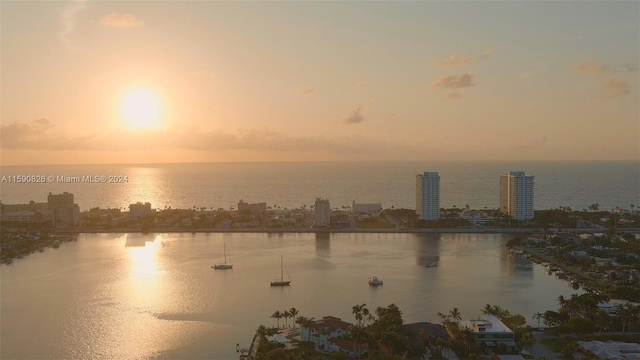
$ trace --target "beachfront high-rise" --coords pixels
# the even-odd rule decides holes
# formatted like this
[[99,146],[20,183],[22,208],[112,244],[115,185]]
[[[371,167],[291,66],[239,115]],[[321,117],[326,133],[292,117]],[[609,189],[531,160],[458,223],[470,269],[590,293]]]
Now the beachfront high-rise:
[[416,175],[416,211],[419,219],[426,220],[438,220],[440,216],[440,177],[438,172],[423,172],[425,173]]
[[328,227],[330,224],[330,220],[331,210],[329,200],[320,198],[316,198],[314,209],[315,210],[314,227]]
[[509,173],[500,175],[500,211],[516,220],[526,220],[533,219],[534,214],[533,210],[534,196],[534,176],[530,175],[525,175],[525,171],[510,171]]
[[67,228],[75,226],[80,222],[80,212],[78,204],[74,204],[74,194],[66,192],[62,194],[57,194],[55,195],[50,192],[48,196],[48,209],[53,212],[53,223],[56,228]]

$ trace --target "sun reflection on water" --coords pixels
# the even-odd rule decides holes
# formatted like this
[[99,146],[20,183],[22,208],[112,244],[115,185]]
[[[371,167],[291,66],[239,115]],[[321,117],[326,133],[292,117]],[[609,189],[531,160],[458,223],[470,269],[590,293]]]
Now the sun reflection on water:
[[152,241],[141,239],[140,240],[127,238],[127,244],[133,243],[139,246],[127,246],[130,264],[130,272],[133,278],[137,281],[143,281],[145,282],[137,285],[144,286],[148,285],[148,282],[157,278],[160,272],[158,261],[158,247],[162,244],[162,240],[160,236],[156,236]]

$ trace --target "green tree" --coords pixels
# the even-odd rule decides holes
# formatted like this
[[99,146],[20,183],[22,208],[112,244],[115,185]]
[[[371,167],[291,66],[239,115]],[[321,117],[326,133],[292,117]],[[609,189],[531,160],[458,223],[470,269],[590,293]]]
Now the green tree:
[[517,344],[520,349],[530,351],[536,343],[536,339],[532,333],[528,332],[523,334],[518,338]]
[[533,314],[533,317],[531,318],[537,320],[537,327],[540,328],[540,321],[544,316],[544,314],[539,312],[536,312],[537,313]]
[[271,318],[273,318],[277,319],[277,326],[279,329],[279,320],[283,317],[282,313],[279,312],[281,311],[275,311],[271,316]]
[[461,320],[461,314],[458,308],[456,307],[454,307],[449,313],[451,319],[456,320]]
[[295,321],[297,316],[299,312],[299,310],[294,307],[292,307],[289,311],[289,313],[293,321]]
[[288,318],[292,317],[291,316],[290,312],[287,310],[285,310],[282,314],[285,319],[285,327],[288,327]]
[[363,311],[366,307],[366,304],[363,304],[359,305],[354,305],[352,308],[352,312],[355,316],[355,318],[357,322],[357,326],[360,327],[362,326],[363,315]]

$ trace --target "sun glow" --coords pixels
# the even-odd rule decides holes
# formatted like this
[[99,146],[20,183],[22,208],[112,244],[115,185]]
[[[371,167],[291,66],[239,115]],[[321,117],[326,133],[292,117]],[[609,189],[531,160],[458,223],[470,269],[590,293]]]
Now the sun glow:
[[135,89],[125,95],[121,103],[121,114],[126,123],[128,128],[133,129],[146,129],[159,127],[161,115],[161,103],[157,96],[150,91],[145,89]]

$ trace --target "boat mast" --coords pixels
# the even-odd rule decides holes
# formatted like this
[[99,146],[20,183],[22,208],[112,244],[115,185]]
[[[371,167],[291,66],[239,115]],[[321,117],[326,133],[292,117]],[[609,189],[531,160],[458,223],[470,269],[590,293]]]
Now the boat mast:
[[281,254],[281,282],[283,282],[283,259]]
[[223,243],[224,260],[224,264],[227,265],[226,256],[226,243]]

